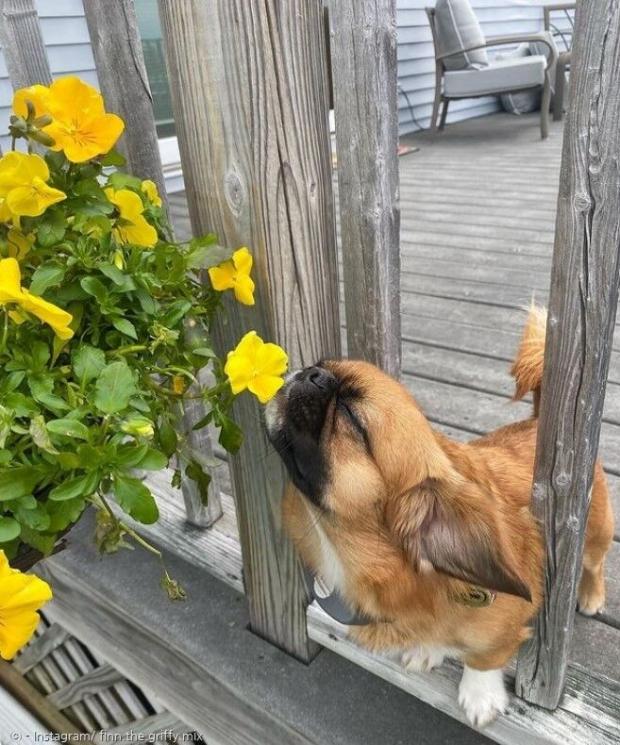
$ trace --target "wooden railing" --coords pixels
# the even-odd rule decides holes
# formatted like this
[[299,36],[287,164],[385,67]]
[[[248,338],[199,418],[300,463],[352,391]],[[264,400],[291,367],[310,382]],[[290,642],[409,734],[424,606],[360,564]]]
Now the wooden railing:
[[[286,347],[294,367],[341,353],[331,149],[328,128],[328,92],[322,0],[262,0],[159,0],[177,129],[192,224],[196,234],[215,230],[224,244],[251,246],[256,262],[257,310],[231,306],[217,333],[220,350],[231,348],[249,326]],[[544,525],[547,553],[544,608],[520,657],[516,687],[522,696],[548,707],[556,706],[563,686],[593,469],[596,454],[619,282],[620,202],[620,3],[616,0],[580,0],[575,31],[569,117],[565,131],[539,437],[532,509]],[[332,17],[332,52],[337,131],[348,346],[353,354],[367,357],[397,375],[400,367],[397,137],[396,106],[395,0],[336,0]],[[279,504],[285,477],[275,459],[266,459],[267,445],[256,405],[245,396],[236,404],[236,416],[246,435],[246,445],[231,463],[243,558],[245,587],[253,629],[304,661],[311,659],[318,647],[306,635],[306,592],[292,547],[281,532]],[[131,0],[84,0],[100,84],[109,106],[129,123],[123,145],[131,171],[163,185],[151,100]],[[33,0],[5,0],[0,3],[0,36],[14,88],[51,79]],[[209,517],[186,486],[189,516],[203,526],[217,515],[218,494],[211,495]],[[192,422],[199,413],[187,411],[185,426]]]

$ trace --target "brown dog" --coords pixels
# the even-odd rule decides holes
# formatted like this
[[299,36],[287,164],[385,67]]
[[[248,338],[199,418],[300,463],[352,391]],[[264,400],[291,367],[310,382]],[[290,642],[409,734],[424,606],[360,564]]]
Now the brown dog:
[[[429,671],[447,656],[459,658],[465,663],[458,698],[472,724],[483,726],[506,708],[508,700],[501,671],[529,633],[528,624],[540,605],[543,557],[541,534],[529,510],[537,425],[536,412],[542,374],[545,326],[544,311],[532,310],[512,372],[517,382],[517,399],[533,390],[536,408],[533,417],[463,445],[435,431],[404,386],[369,364],[356,361],[327,361],[293,374],[265,412],[270,437],[289,470],[292,482],[284,500],[284,522],[303,560],[330,589],[337,589],[350,605],[372,620],[350,632],[359,643],[375,650],[404,650],[403,658],[409,669]],[[578,602],[583,613],[596,614],[604,604],[604,559],[613,536],[613,519],[603,468],[596,464]]]

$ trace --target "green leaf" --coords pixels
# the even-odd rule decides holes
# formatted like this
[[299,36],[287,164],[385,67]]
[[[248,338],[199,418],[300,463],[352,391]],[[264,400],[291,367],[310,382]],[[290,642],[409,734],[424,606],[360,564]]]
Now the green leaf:
[[161,452],[152,448],[149,448],[142,459],[137,463],[136,467],[145,470],[161,470],[167,467],[169,458]]
[[28,466],[20,466],[15,468],[4,468],[0,469],[0,501],[10,500],[15,499],[32,494],[41,477],[40,472],[35,468]]
[[43,295],[48,288],[59,285],[62,281],[65,275],[66,267],[53,263],[47,263],[39,266],[33,274],[29,289],[30,292],[36,295]]
[[87,344],[80,344],[74,351],[72,355],[72,362],[75,375],[80,381],[84,383],[97,378],[106,365],[105,353],[100,349],[91,346]]
[[65,216],[62,210],[47,210],[40,220],[37,229],[37,239],[40,246],[47,247],[54,246],[62,240],[64,236],[67,224]]
[[236,453],[239,449],[243,440],[243,432],[234,421],[227,417],[222,417],[220,424],[221,428],[219,439],[220,444],[230,453]]
[[90,295],[96,298],[101,303],[105,303],[108,298],[108,291],[105,286],[100,280],[93,276],[85,276],[80,282],[82,289]]
[[116,150],[112,149],[101,159],[101,163],[104,167],[108,167],[112,166],[122,168],[126,164],[126,160],[122,154]]
[[135,294],[144,312],[151,316],[155,315],[159,309],[159,304],[146,290],[139,288]]
[[47,430],[52,433],[75,439],[88,440],[89,438],[89,430],[87,426],[77,420],[68,418],[64,418],[53,420],[47,422]]
[[30,434],[35,445],[44,451],[55,455],[58,452],[51,442],[47,429],[45,420],[43,416],[37,414],[31,421],[29,429]]
[[131,291],[137,288],[136,287],[135,283],[130,275],[124,273],[112,264],[101,264],[98,269],[114,283],[117,287],[123,291]]
[[21,540],[33,548],[39,551],[44,555],[49,555],[52,551],[55,545],[57,539],[56,535],[43,534],[30,528],[26,525],[22,525],[21,536]]
[[145,456],[148,450],[148,445],[146,444],[125,443],[119,447],[115,463],[124,468],[134,468]]
[[161,320],[161,325],[171,329],[177,325],[192,307],[192,303],[186,300],[179,300],[172,303]]
[[97,379],[94,400],[95,406],[105,414],[111,414],[119,412],[126,408],[132,395],[137,391],[132,371],[125,361],[116,361],[106,366]]
[[51,522],[50,516],[43,504],[39,503],[32,509],[26,509],[22,508],[17,510],[17,516],[20,522],[30,528],[37,531],[46,531],[49,529]]
[[160,425],[157,431],[158,440],[162,450],[166,456],[171,457],[176,452],[178,441],[178,436],[170,421],[164,420]]
[[114,491],[116,499],[119,504],[125,512],[138,521],[144,524],[151,524],[157,521],[159,514],[158,508],[154,498],[148,488],[138,479],[128,477],[117,474],[114,479]]
[[131,322],[126,319],[120,318],[113,318],[112,323],[115,328],[123,334],[135,340],[139,339],[138,338],[135,327]]
[[94,471],[89,473],[63,482],[50,491],[49,495],[49,499],[53,501],[61,501],[73,499],[79,497],[84,497],[93,494],[99,485],[100,477],[98,471]]
[[0,517],[0,543],[8,542],[18,537],[21,532],[21,527],[18,521],[10,517]]
[[39,410],[32,399],[19,392],[12,392],[7,394],[3,401],[7,408],[13,411],[17,417],[28,417],[39,412]]
[[80,467],[81,461],[79,457],[76,453],[70,452],[59,452],[56,457],[56,459],[61,468],[62,469],[67,471],[71,470],[75,470]]
[[209,486],[212,480],[210,474],[204,471],[202,467],[196,460],[192,459],[188,464],[185,470],[186,475],[195,482],[198,488],[201,501],[204,506],[208,506],[209,492]]
[[84,497],[78,497],[76,498],[58,502],[47,502],[47,509],[50,519],[48,530],[55,532],[63,531],[70,525],[78,520],[85,508],[86,504]]

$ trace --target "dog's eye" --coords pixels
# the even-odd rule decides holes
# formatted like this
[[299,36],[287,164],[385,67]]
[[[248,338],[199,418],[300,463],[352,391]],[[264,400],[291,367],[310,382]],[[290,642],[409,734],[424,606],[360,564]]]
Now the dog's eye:
[[342,413],[353,427],[353,428],[362,439],[368,449],[370,449],[369,440],[367,431],[354,411],[346,401],[340,398],[337,401],[337,410]]

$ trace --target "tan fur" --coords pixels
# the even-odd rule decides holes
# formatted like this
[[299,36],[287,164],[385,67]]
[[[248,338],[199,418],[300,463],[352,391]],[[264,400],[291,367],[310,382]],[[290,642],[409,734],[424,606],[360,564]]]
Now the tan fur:
[[[355,411],[368,432],[372,454],[368,453],[341,417],[324,426],[321,445],[330,462],[330,482],[323,497],[326,510],[315,509],[293,485],[288,488],[283,507],[285,525],[306,564],[321,572],[321,548],[315,525],[319,523],[342,565],[345,581],[341,591],[351,604],[377,621],[351,630],[354,639],[373,650],[404,649],[419,644],[458,648],[466,665],[483,671],[504,666],[529,634],[528,624],[541,603],[543,552],[540,532],[529,510],[537,422],[535,418],[501,428],[471,443],[458,443],[433,430],[412,397],[402,385],[367,363],[351,361],[325,362],[325,366],[361,392]],[[603,468],[597,462],[585,544],[583,577],[578,600],[585,613],[598,612],[604,601],[603,563],[613,535],[613,519]],[[458,561],[476,571],[487,566],[497,581],[520,583],[532,600],[499,591],[491,606],[476,609],[455,601],[455,597],[471,585],[434,568],[432,561],[443,562],[443,552],[456,552]],[[544,345],[544,316],[537,308],[530,315],[513,369],[519,397],[540,388]]]

